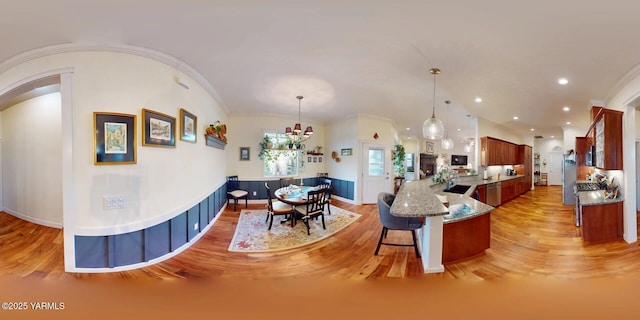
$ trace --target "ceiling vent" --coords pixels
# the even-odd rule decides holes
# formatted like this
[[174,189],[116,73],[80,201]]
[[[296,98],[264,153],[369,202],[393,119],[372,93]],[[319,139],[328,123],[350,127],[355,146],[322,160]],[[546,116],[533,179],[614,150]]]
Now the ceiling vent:
[[538,135],[533,137],[536,139],[543,139],[543,136]]

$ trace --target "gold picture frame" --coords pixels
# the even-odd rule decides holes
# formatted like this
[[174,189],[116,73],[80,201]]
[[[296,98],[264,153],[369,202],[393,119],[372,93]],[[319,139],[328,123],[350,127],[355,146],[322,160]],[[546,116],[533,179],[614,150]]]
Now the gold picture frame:
[[175,148],[175,143],[176,121],[175,117],[170,116],[159,112],[142,108],[142,145],[147,146],[164,147]]
[[435,154],[435,146],[433,142],[426,141],[426,153],[429,154]]
[[136,164],[136,127],[136,115],[116,113],[93,112],[94,134],[94,165]]
[[180,140],[193,143],[197,143],[197,116],[189,112],[183,108],[180,108]]

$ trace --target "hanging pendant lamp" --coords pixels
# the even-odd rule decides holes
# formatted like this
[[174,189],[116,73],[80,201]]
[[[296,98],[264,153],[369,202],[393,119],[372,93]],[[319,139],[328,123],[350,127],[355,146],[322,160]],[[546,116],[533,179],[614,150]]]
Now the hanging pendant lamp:
[[[465,152],[469,153],[473,151],[474,141],[474,139],[470,137],[469,139],[468,137],[468,142],[464,147]],[[470,129],[469,122],[471,116],[469,115],[467,115],[468,120],[467,133],[468,134],[470,133]]]
[[[454,144],[453,140],[448,137],[448,129],[446,129],[444,138],[441,140],[441,144],[442,148],[446,150],[448,149],[452,149]],[[448,123],[448,112],[449,104],[452,102],[448,100],[446,100],[445,103],[447,104],[446,119],[447,125]]]
[[294,126],[293,131],[290,127],[286,127],[285,132],[294,142],[302,142],[308,140],[313,133],[313,130],[311,126],[307,126],[303,134],[302,132],[300,117],[301,100],[303,99],[303,96],[299,96],[295,97],[299,100],[298,122]]
[[430,71],[434,78],[433,85],[433,102],[432,117],[426,120],[423,124],[423,137],[429,139],[434,140],[443,138],[444,128],[443,122],[435,117],[435,103],[436,75],[440,74],[440,69],[436,68],[432,68]]

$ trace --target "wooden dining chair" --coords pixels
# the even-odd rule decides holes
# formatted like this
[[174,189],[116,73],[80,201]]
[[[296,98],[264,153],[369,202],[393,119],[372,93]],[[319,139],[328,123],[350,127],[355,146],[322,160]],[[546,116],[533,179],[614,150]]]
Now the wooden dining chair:
[[324,201],[326,205],[328,214],[331,214],[330,208],[331,198],[331,188],[332,180],[324,178],[320,178],[318,186],[317,185],[318,189],[322,189],[326,190],[326,191],[323,197]]
[[308,235],[310,235],[310,220],[317,217],[321,217],[323,229],[327,229],[326,228],[324,217],[324,206],[325,208],[324,193],[327,191],[323,189],[319,189],[315,190],[312,190],[307,193],[307,201],[306,205],[302,206],[296,206],[295,209],[296,213],[294,219],[297,220],[301,220],[306,224],[307,230]]
[[[273,195],[270,188],[265,181],[265,186],[267,193],[268,202],[267,207],[268,212],[267,216],[267,220],[265,222],[269,221],[269,225],[268,230],[271,230],[273,222],[273,217],[277,215],[290,215],[294,213],[294,209],[293,206],[284,203],[279,201],[272,201]],[[292,227],[293,225],[293,219],[292,221]]]
[[544,186],[548,185],[548,174],[546,173],[541,173],[540,185],[546,185]]
[[281,188],[289,186],[294,184],[294,179],[292,178],[280,178],[280,186]]
[[245,208],[248,208],[248,191],[239,189],[238,175],[232,176],[227,176],[227,198],[234,201],[234,213],[236,210],[238,200],[244,198],[245,200]]

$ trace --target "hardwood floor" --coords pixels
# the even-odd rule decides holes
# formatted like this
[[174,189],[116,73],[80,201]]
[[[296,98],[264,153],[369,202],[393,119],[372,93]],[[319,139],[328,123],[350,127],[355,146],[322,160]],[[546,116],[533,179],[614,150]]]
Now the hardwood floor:
[[[373,255],[381,227],[377,217],[377,205],[353,205],[338,201],[333,202],[336,206],[362,214],[361,218],[335,236],[306,247],[281,252],[245,254],[226,251],[236,227],[238,214],[226,209],[214,225],[199,241],[177,256],[155,265],[131,271],[99,274],[64,273],[62,231],[29,223],[0,212],[0,276],[9,275],[25,278],[64,279],[76,278],[89,279],[133,278],[148,279],[201,278],[259,279],[321,277],[346,279],[399,278],[429,278],[492,279],[529,277],[584,278],[614,277],[629,274],[640,274],[640,249],[637,243],[629,244],[621,240],[604,244],[586,245],[582,242],[580,230],[573,225],[574,206],[563,206],[561,188],[556,186],[539,187],[494,210],[491,217],[491,248],[483,255],[467,261],[445,265],[446,272],[438,274],[423,274],[421,262],[414,254],[411,247],[382,246],[379,256]],[[409,233],[389,231],[391,241],[411,241]],[[256,204],[249,207],[260,208],[264,206]]]

